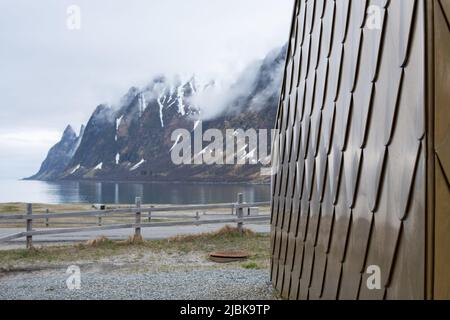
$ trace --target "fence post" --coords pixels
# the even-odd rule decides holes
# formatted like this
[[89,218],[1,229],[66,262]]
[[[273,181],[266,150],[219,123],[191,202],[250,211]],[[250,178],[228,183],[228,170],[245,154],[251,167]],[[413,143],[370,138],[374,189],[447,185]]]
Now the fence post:
[[[148,213],[148,221],[150,224],[151,220],[151,216],[152,212],[150,210]],[[152,208],[155,206],[150,206]]]
[[[26,230],[27,232],[31,232],[32,230],[32,204],[27,204],[27,215],[26,226]],[[27,249],[31,249],[32,247],[32,235],[27,235],[26,238],[26,247]]]
[[[136,212],[135,219],[135,223],[139,226],[135,228],[135,237],[137,238],[141,237],[141,227],[140,229],[141,219],[141,212]],[[136,197],[135,202],[136,204],[136,208],[140,209],[141,207],[141,199],[140,197]]]
[[[243,194],[239,192],[237,200],[238,205],[242,205],[244,201]],[[244,218],[243,217],[243,209],[244,208],[241,207],[237,208],[237,217],[240,219]],[[237,223],[238,232],[241,234],[243,234],[243,223],[242,221]]]
[[[45,220],[45,224],[48,229],[49,226],[49,220],[48,216]],[[50,210],[49,212],[49,209],[46,209],[46,214],[49,214]]]

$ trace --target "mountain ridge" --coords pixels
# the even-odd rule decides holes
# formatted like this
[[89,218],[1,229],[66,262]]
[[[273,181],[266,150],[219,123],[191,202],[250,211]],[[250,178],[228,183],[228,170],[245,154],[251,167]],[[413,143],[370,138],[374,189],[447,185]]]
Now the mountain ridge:
[[[131,87],[116,106],[98,105],[78,137],[71,127],[67,127],[61,140],[49,152],[38,173],[27,179],[38,180],[150,181],[176,181],[209,182],[219,181],[236,182],[263,182],[268,180],[259,176],[260,165],[190,165],[175,166],[170,160],[170,149],[173,145],[170,134],[176,129],[183,128],[192,132],[196,122],[202,118],[204,109],[200,105],[202,95],[212,96],[216,88],[214,82],[200,84],[194,76],[185,82],[180,79],[170,80],[164,76],[157,76],[142,89]],[[202,120],[203,129],[214,128],[225,130],[230,128],[239,129],[271,129],[274,125],[278,104],[278,98],[287,46],[281,48],[269,53],[265,59],[261,60],[250,80],[244,80],[248,75],[244,72],[227,92],[226,106],[213,117]]]

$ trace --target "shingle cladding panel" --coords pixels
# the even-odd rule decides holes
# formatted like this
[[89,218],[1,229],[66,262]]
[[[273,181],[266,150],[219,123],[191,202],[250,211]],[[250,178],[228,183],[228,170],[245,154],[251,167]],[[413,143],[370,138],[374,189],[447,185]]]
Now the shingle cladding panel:
[[435,241],[435,262],[434,266],[435,276],[434,294],[437,299],[450,299],[450,231],[450,147],[450,122],[449,118],[450,110],[449,104],[450,98],[450,10],[450,0],[441,0],[435,2],[434,9],[435,48],[434,55],[434,63],[435,69],[434,80],[435,86],[434,90],[435,104],[434,130],[435,164],[435,208],[436,212],[435,219],[436,232]]
[[[426,230],[426,199],[430,174],[436,177],[436,219],[440,219],[443,243],[450,244],[446,235],[450,234],[449,215],[449,147],[450,139],[448,98],[450,78],[449,0],[406,0],[398,1],[376,0],[296,0],[289,49],[277,122],[280,132],[279,171],[273,176],[272,237],[272,283],[285,299],[426,299]],[[434,108],[427,104],[426,88],[431,70],[427,70],[426,51],[427,43],[426,16],[431,7],[435,9],[436,41],[436,123],[436,173],[429,172],[427,161],[427,142],[430,135],[426,131],[427,116],[434,116]],[[441,246],[438,260],[436,273],[446,274],[447,282],[436,287],[440,293],[448,296],[449,250]],[[381,290],[370,290],[367,286],[367,266],[378,265],[381,271]]]

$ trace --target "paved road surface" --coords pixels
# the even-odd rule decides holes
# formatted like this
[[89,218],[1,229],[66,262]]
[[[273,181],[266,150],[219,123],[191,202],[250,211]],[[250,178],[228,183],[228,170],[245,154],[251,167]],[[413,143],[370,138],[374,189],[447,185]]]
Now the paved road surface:
[[[134,233],[133,229],[121,229],[117,230],[90,231],[67,234],[34,236],[32,241],[36,244],[67,242],[80,242],[89,240],[101,236],[105,236],[112,240],[122,240],[126,239]],[[219,229],[226,224],[213,224],[211,225],[189,226],[162,227],[143,228],[141,232],[143,237],[148,240],[164,239],[178,235],[192,234],[196,234],[214,231]],[[245,224],[244,227],[252,230],[258,233],[266,233],[270,232],[270,227],[269,223],[259,223],[257,224]],[[0,243],[0,249],[16,247],[22,247],[26,239],[23,238],[4,243]],[[0,237],[16,233],[23,232],[25,228],[0,228]],[[43,229],[34,229],[38,231]]]

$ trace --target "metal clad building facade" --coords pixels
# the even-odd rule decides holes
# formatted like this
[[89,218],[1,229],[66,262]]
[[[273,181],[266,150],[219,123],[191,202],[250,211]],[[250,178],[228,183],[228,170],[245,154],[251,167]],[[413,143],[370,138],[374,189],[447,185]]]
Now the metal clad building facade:
[[[288,54],[276,126],[280,133],[278,140],[280,151],[274,159],[279,168],[272,180],[272,256],[271,277],[274,285],[284,298],[299,299],[399,299],[450,298],[450,107],[450,0],[295,0]],[[372,280],[377,268],[380,272],[380,282]],[[374,290],[367,282],[380,286]]]

